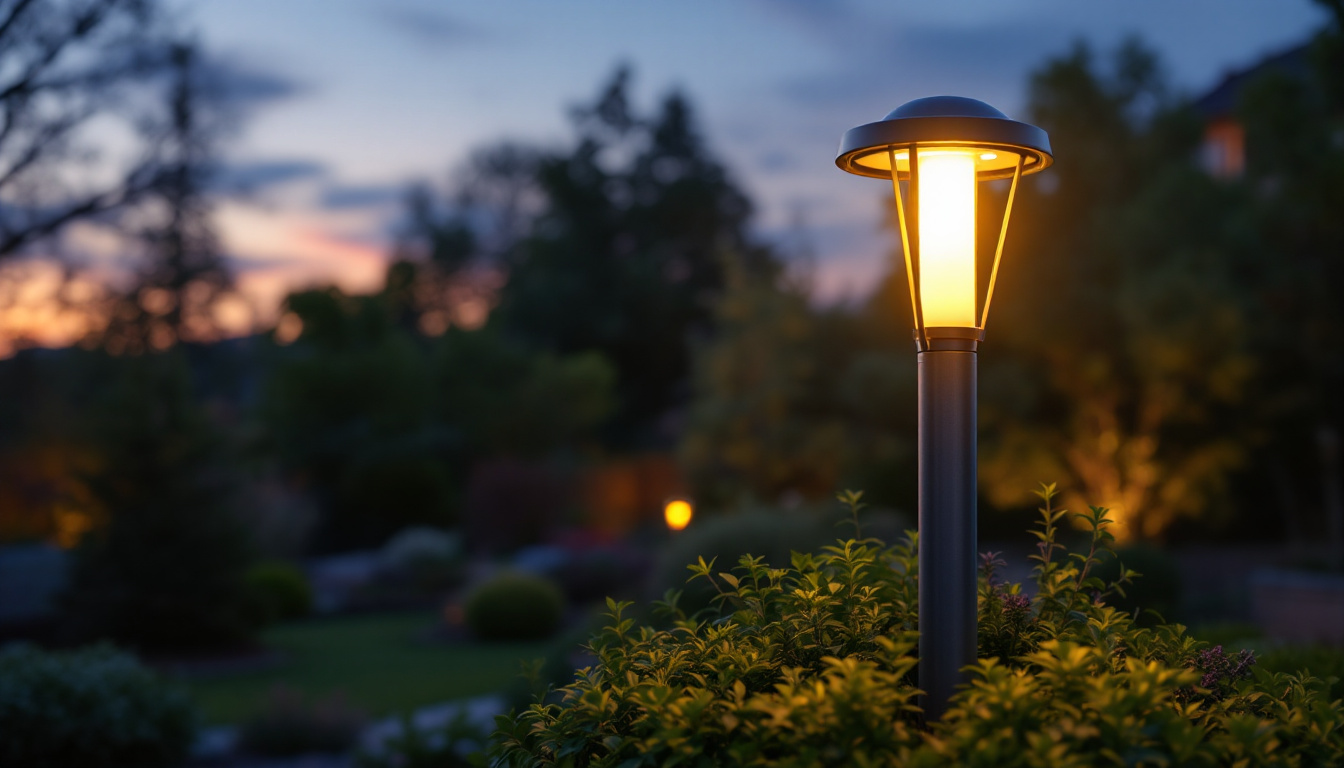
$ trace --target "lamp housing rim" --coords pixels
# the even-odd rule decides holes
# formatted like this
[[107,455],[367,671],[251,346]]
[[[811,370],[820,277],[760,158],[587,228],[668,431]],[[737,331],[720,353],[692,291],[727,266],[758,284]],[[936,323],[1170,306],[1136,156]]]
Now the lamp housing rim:
[[[844,134],[835,163],[842,170],[857,175],[890,180],[890,160],[884,160],[885,168],[874,167],[860,162],[872,155],[910,147],[923,148],[951,147],[1003,151],[1022,155],[1022,175],[1043,170],[1054,162],[1047,132],[1039,127],[1013,120],[986,103],[965,97],[937,96],[910,101],[889,113],[883,120],[854,127]],[[1015,167],[977,171],[977,181],[1013,177]],[[909,173],[898,169],[898,178],[907,180]]]

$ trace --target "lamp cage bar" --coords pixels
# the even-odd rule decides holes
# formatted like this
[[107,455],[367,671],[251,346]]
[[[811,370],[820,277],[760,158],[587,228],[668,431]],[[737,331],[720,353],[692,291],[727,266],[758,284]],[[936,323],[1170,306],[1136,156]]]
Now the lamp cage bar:
[[1000,264],[1016,192],[1022,173],[1024,162],[1023,156],[1019,154],[1002,221],[1001,230],[996,249],[984,305],[982,311],[979,326],[982,330],[986,327],[988,314],[996,282],[997,274]]
[[914,270],[913,277],[917,290],[915,291],[916,301],[914,308],[918,347],[922,350],[928,347],[928,337],[924,321],[921,292],[922,280],[922,272],[920,258],[919,215],[920,215],[919,194],[918,144],[912,143],[908,145],[909,179],[907,187],[909,210],[907,225],[909,229],[908,238],[911,244],[911,257]]
[[922,344],[924,340],[922,309],[918,293],[915,269],[914,265],[917,260],[912,251],[911,240],[908,230],[907,219],[898,176],[896,153],[896,147],[889,148],[891,159],[891,174],[904,259],[911,302],[912,313],[918,338]]

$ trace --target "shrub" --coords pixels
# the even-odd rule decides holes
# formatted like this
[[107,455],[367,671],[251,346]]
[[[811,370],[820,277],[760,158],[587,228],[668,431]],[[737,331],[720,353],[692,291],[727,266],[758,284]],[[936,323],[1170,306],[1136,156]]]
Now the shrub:
[[468,541],[473,551],[510,552],[545,540],[557,522],[562,519],[570,504],[572,493],[567,479],[543,463],[502,459],[478,463],[472,470],[468,483],[464,505],[466,515],[465,524]]
[[45,652],[30,646],[13,646],[0,650],[0,764],[9,768],[76,766],[83,768],[177,766],[185,760],[194,736],[197,718],[187,695],[165,683],[130,656],[109,646],[96,646],[69,652]]
[[309,703],[300,692],[278,685],[270,691],[258,714],[242,725],[239,734],[239,747],[249,753],[270,756],[290,756],[309,753],[325,753],[346,752],[355,745],[366,722],[365,716],[349,705],[341,694]]
[[[736,563],[743,554],[761,556],[766,564],[777,567],[788,566],[792,551],[813,551],[833,540],[836,532],[836,516],[813,509],[787,511],[776,509],[752,509],[737,514],[718,516],[700,520],[676,535],[654,565],[647,587],[648,597],[660,598],[670,590],[682,590],[681,606],[691,613],[708,605],[715,592],[707,581],[685,582],[686,564],[702,557],[722,563]],[[866,518],[862,522],[864,529],[882,521]]]
[[446,462],[413,440],[389,440],[387,444],[372,446],[353,456],[338,485],[334,510],[345,527],[344,535],[352,537],[345,543],[366,546],[379,541],[408,524],[429,525],[446,525],[453,522],[451,506],[458,492],[449,474]]
[[599,603],[609,596],[630,596],[637,593],[644,575],[640,553],[623,550],[615,547],[601,547],[572,552],[551,574],[569,602],[578,605]]
[[517,572],[504,572],[472,590],[465,603],[465,619],[470,629],[479,639],[508,641],[539,639],[551,635],[561,624],[566,606],[561,591],[550,581],[541,577]]
[[391,538],[384,546],[381,553],[383,565],[397,575],[408,578],[416,587],[433,590],[442,589],[460,580],[464,574],[463,549],[460,536],[430,527],[412,527],[403,530]]
[[1329,682],[1330,686],[1329,698],[1344,698],[1344,648],[1317,646],[1296,647],[1291,645],[1269,649],[1257,655],[1258,666],[1270,672],[1295,673],[1308,673]]
[[507,709],[525,709],[538,695],[553,696],[555,692],[576,679],[576,667],[587,666],[592,659],[588,644],[589,640],[605,626],[607,619],[602,609],[594,607],[550,640],[543,656],[536,656],[522,663],[520,672],[501,693]]
[[499,766],[658,766],[662,765],[851,766],[1337,765],[1344,759],[1344,702],[1326,700],[1324,684],[1308,676],[1253,671],[1253,657],[1206,646],[1176,624],[1144,628],[1105,602],[1133,576],[1125,570],[1110,584],[1092,574],[1110,540],[1104,508],[1079,516],[1092,530],[1089,550],[1068,554],[1058,542],[1058,524],[1067,512],[1053,508],[1054,487],[1045,487],[1033,597],[995,580],[996,558],[987,557],[979,594],[980,659],[939,722],[923,723],[916,687],[917,536],[889,549],[876,540],[844,541],[814,554],[794,553],[790,567],[770,568],[758,557],[744,556],[730,574],[703,560],[691,566],[692,579],[714,584],[716,604],[688,616],[673,593],[658,606],[675,622],[670,630],[636,626],[625,603],[609,602],[610,622],[590,643],[597,661],[561,690],[558,703],[542,699],[520,714],[500,718],[491,755]]
[[1117,548],[1114,558],[1106,558],[1094,568],[1096,575],[1106,581],[1113,581],[1119,577],[1121,567],[1132,570],[1142,577],[1125,586],[1123,594],[1113,594],[1108,602],[1113,608],[1133,614],[1137,610],[1139,623],[1153,623],[1157,618],[1142,611],[1152,611],[1170,621],[1180,606],[1182,582],[1175,558],[1168,553],[1151,545],[1140,543]]
[[305,574],[297,567],[285,561],[263,561],[250,566],[243,576],[250,609],[255,624],[262,625],[304,617],[311,612],[313,601],[312,588]]

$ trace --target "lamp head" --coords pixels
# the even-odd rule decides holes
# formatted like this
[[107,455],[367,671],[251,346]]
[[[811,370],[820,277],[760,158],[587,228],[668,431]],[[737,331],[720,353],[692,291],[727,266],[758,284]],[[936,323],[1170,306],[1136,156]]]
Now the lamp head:
[[935,96],[910,101],[890,112],[883,120],[855,127],[845,133],[835,162],[840,169],[853,174],[883,179],[891,179],[891,148],[898,148],[896,159],[899,178],[903,180],[909,177],[909,154],[904,146],[916,144],[923,150],[949,149],[970,151],[975,159],[975,172],[978,181],[1012,177],[1021,155],[1024,175],[1042,170],[1054,162],[1047,134],[1041,128],[1012,120],[994,107],[975,99],[951,96]]
[[[892,111],[881,121],[852,128],[844,134],[835,163],[842,171],[892,181],[919,348],[925,351],[934,340],[951,338],[958,349],[981,338],[992,296],[1017,183],[1021,176],[1042,170],[1053,162],[1048,136],[1042,129],[1010,119],[992,106],[971,98],[940,96],[913,100]],[[1012,178],[988,287],[982,303],[977,284],[976,220],[978,181]],[[908,205],[902,198],[901,181],[908,181]]]

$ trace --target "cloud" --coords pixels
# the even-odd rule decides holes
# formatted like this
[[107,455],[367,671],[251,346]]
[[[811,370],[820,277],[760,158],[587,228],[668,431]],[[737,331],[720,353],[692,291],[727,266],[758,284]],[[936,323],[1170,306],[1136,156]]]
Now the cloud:
[[297,80],[276,71],[266,69],[253,62],[246,62],[237,56],[207,53],[199,58],[199,76],[209,91],[232,108],[248,110],[292,98],[305,92],[307,88]]
[[245,193],[253,193],[281,184],[293,181],[324,177],[328,171],[327,166],[320,162],[298,159],[244,162],[224,165],[217,174],[213,185],[217,190],[226,194]]
[[233,253],[229,255],[231,265],[235,273],[240,275],[256,272],[266,272],[304,266],[310,263],[308,259],[291,256],[265,255]]
[[319,203],[323,208],[330,210],[343,210],[382,207],[402,200],[406,193],[406,185],[400,184],[380,185],[330,185],[322,191]]
[[861,27],[861,14],[855,11],[851,3],[840,0],[762,0],[754,4],[758,11],[792,25],[819,39],[826,44],[843,49],[850,36],[846,31]]
[[1019,96],[1023,74],[1045,58],[1041,39],[1069,39],[1062,31],[1057,35],[1041,31],[1041,23],[1008,22],[974,25],[969,24],[897,23],[892,19],[873,18],[856,25],[864,31],[850,36],[848,54],[839,60],[844,63],[832,70],[785,81],[780,88],[786,99],[812,108],[865,104],[881,93],[889,102],[871,117],[875,120],[905,100],[944,92],[983,97],[1002,102]]
[[894,107],[912,98],[948,93],[987,99],[998,107],[1013,110],[1022,96],[1023,76],[1053,52],[1062,51],[1079,32],[1069,19],[1015,15],[984,0],[979,9],[933,11],[929,6],[896,6],[888,3],[815,0],[780,0],[758,3],[757,8],[768,18],[800,31],[828,54],[833,66],[779,81],[776,92],[794,105],[816,110],[854,107],[875,121]]
[[427,48],[441,49],[449,45],[476,42],[486,37],[479,28],[438,10],[404,3],[381,3],[376,6],[376,18],[393,31]]

